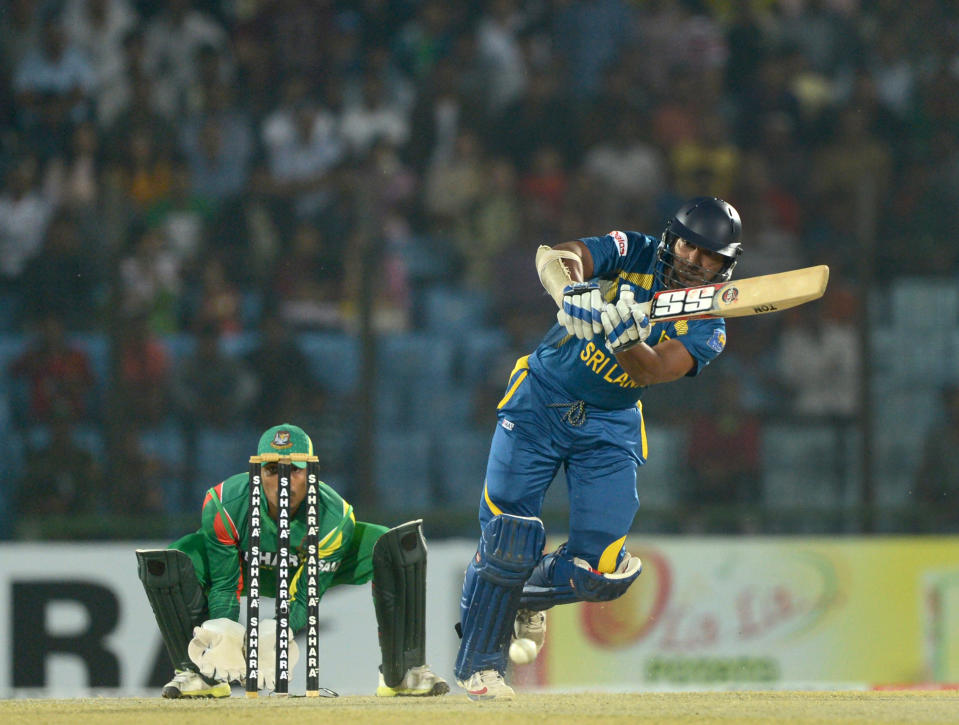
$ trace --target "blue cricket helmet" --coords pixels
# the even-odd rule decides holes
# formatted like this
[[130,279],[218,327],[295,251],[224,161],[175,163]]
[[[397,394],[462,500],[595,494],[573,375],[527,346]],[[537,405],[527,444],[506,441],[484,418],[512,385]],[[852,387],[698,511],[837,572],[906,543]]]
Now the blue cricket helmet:
[[712,276],[704,268],[702,283],[725,282],[730,278],[737,261],[743,250],[741,240],[742,226],[739,214],[731,204],[715,197],[696,197],[685,203],[667,223],[657,253],[659,261],[656,272],[658,280],[666,287],[675,286],[673,270],[673,250],[676,239],[681,238],[691,244],[718,254],[726,259],[719,271]]

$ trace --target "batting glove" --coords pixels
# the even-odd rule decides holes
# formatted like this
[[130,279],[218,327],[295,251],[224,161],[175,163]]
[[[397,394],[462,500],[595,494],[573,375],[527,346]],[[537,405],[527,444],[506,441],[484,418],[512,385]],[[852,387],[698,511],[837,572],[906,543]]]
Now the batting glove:
[[564,287],[563,298],[563,306],[557,315],[558,322],[566,328],[569,333],[581,339],[589,340],[603,332],[601,315],[603,307],[603,301],[598,284],[591,282],[577,282]]
[[615,304],[611,303],[605,305],[601,314],[602,322],[606,337],[606,348],[614,354],[619,353],[643,342],[648,338],[651,328],[648,317],[639,305],[635,302],[633,290],[627,288],[621,291],[619,299]]

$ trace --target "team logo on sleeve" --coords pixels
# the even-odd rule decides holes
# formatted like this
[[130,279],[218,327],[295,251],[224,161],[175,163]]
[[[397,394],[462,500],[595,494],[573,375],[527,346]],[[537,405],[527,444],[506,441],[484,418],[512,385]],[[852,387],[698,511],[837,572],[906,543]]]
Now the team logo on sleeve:
[[707,346],[718,353],[722,352],[725,346],[726,340],[726,336],[722,330],[717,329],[713,331],[712,335],[707,343]]
[[619,256],[623,257],[626,256],[628,249],[628,240],[626,235],[621,231],[610,231],[608,234],[613,240],[617,247]]

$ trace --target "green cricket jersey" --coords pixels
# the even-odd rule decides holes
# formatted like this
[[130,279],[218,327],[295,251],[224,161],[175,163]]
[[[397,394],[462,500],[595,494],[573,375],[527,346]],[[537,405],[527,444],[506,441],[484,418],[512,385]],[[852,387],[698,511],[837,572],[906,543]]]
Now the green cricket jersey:
[[[249,473],[240,473],[232,476],[208,491],[203,504],[201,529],[207,564],[209,618],[225,617],[238,621],[240,597],[247,589],[248,564],[245,560],[249,548]],[[343,560],[350,553],[356,522],[352,506],[327,484],[318,482],[319,509],[318,513],[318,590],[321,596],[330,585]],[[290,595],[293,601],[290,610],[290,625],[294,633],[306,625],[306,504],[305,500],[290,521],[291,571]],[[264,493],[261,497],[260,572],[261,595],[275,597],[278,535],[276,522],[269,516],[267,499]]]

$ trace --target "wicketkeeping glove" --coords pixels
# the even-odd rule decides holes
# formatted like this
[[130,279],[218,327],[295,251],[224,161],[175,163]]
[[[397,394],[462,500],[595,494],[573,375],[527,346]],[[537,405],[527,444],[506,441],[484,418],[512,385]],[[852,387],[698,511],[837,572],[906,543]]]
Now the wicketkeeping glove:
[[602,318],[603,300],[598,284],[590,282],[577,282],[564,287],[563,298],[563,306],[557,315],[558,322],[566,328],[569,333],[581,339],[589,340],[603,333]]
[[606,335],[606,347],[614,354],[619,353],[643,342],[648,338],[651,328],[648,317],[641,306],[634,302],[634,294],[630,288],[621,290],[619,300],[614,304],[606,304],[601,313],[602,324]]
[[[275,619],[262,620],[259,629],[259,662],[258,685],[260,689],[275,690],[276,672],[276,636],[277,624]],[[288,665],[288,671],[291,675],[299,657],[299,649],[290,629],[289,638]]]
[[239,623],[227,618],[217,618],[204,621],[201,626],[194,628],[192,640],[188,643],[188,654],[202,675],[223,681],[237,681],[245,677],[246,667],[244,648],[245,627]]
[[[204,621],[201,626],[194,628],[194,636],[188,646],[188,654],[202,675],[224,681],[243,681],[246,677],[245,626],[226,617]],[[258,689],[275,690],[276,676],[276,619],[262,620],[259,627],[259,648]],[[290,629],[288,661],[291,675],[299,657],[299,649]]]

